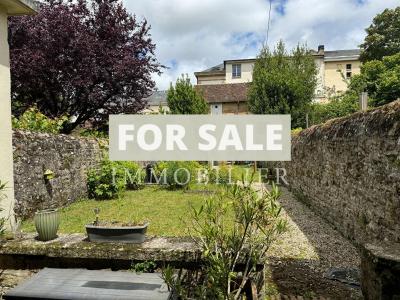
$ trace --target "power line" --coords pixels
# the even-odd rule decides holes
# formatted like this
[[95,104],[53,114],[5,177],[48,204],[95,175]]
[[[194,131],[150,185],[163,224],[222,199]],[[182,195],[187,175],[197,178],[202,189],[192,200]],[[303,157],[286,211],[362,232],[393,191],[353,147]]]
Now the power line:
[[269,0],[269,5],[270,3],[269,8],[268,19],[267,30],[265,42],[265,46],[269,45],[268,44],[269,37],[270,23],[271,16],[272,4],[272,0]]

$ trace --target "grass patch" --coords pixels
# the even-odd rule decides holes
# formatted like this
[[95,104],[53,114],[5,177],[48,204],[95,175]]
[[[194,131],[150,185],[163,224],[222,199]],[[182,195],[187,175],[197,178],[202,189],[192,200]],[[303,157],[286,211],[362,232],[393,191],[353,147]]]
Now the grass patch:
[[[59,233],[85,233],[85,225],[94,221],[95,215],[93,211],[96,207],[100,208],[100,219],[108,221],[117,220],[123,222],[148,220],[150,224],[147,235],[168,236],[183,236],[187,235],[187,228],[186,224],[190,224],[191,216],[191,206],[199,208],[205,198],[211,196],[206,194],[186,193],[183,191],[170,191],[160,187],[152,186],[136,191],[129,191],[125,192],[121,199],[100,201],[92,200],[82,200],[60,210],[61,221]],[[34,221],[30,219],[23,222],[22,226],[22,230],[26,232],[35,232]]]

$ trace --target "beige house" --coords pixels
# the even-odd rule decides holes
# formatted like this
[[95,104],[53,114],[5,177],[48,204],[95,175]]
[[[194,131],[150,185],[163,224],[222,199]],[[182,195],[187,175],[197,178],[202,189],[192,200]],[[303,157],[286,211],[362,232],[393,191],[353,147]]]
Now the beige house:
[[[222,113],[247,113],[246,98],[248,85],[252,80],[252,76],[255,59],[238,59],[236,60],[227,60],[220,64],[209,69],[199,72],[194,72],[197,79],[197,89],[203,93],[206,99],[210,104],[211,113],[217,114]],[[324,46],[320,45],[317,51],[312,52],[318,71],[317,77],[318,81],[315,93],[315,101],[322,102],[326,101],[328,97],[338,93],[344,92],[347,88],[347,81],[355,74],[360,74],[359,49],[343,50],[326,51]]]
[[141,112],[143,114],[158,114],[160,113],[160,109],[164,111],[164,112],[168,112],[170,110],[169,109],[167,101],[167,95],[168,91],[154,91],[150,97],[144,99],[148,102],[148,107]]
[[9,217],[13,214],[14,199],[13,178],[13,165],[12,142],[11,113],[11,93],[10,70],[8,38],[8,16],[35,14],[35,6],[33,1],[25,0],[1,0],[0,3],[0,180],[7,184],[6,194],[6,198],[1,200],[0,205],[3,210],[0,214],[1,217],[5,217],[10,223],[14,219]]

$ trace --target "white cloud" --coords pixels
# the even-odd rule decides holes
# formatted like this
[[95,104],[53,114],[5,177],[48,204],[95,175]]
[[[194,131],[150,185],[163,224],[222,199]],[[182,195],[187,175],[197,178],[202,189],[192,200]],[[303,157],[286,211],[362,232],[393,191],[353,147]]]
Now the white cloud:
[[[134,13],[140,18],[145,17],[152,26],[153,41],[157,44],[157,56],[161,63],[172,68],[165,70],[161,77],[155,76],[158,89],[167,89],[170,82],[175,80],[182,73],[188,73],[195,82],[193,72],[199,71],[220,63],[225,59],[255,57],[260,47],[260,42],[264,40],[266,32],[269,0],[124,0],[126,6],[130,12]],[[316,48],[318,44],[325,44],[326,49],[336,49],[355,48],[363,41],[365,28],[371,23],[373,17],[385,8],[398,6],[398,0],[369,0],[364,1],[356,0],[272,0],[274,10],[271,16],[270,45],[282,38],[290,48],[299,42],[307,42],[309,47]],[[277,8],[283,6],[284,14],[279,13]]]

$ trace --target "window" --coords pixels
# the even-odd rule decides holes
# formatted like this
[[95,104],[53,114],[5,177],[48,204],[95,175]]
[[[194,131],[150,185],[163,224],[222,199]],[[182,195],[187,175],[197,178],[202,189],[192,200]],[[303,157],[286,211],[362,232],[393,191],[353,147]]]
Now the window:
[[352,74],[352,64],[346,64],[346,77],[347,79],[351,78]]
[[232,67],[232,78],[240,78],[241,76],[241,64],[233,64]]

